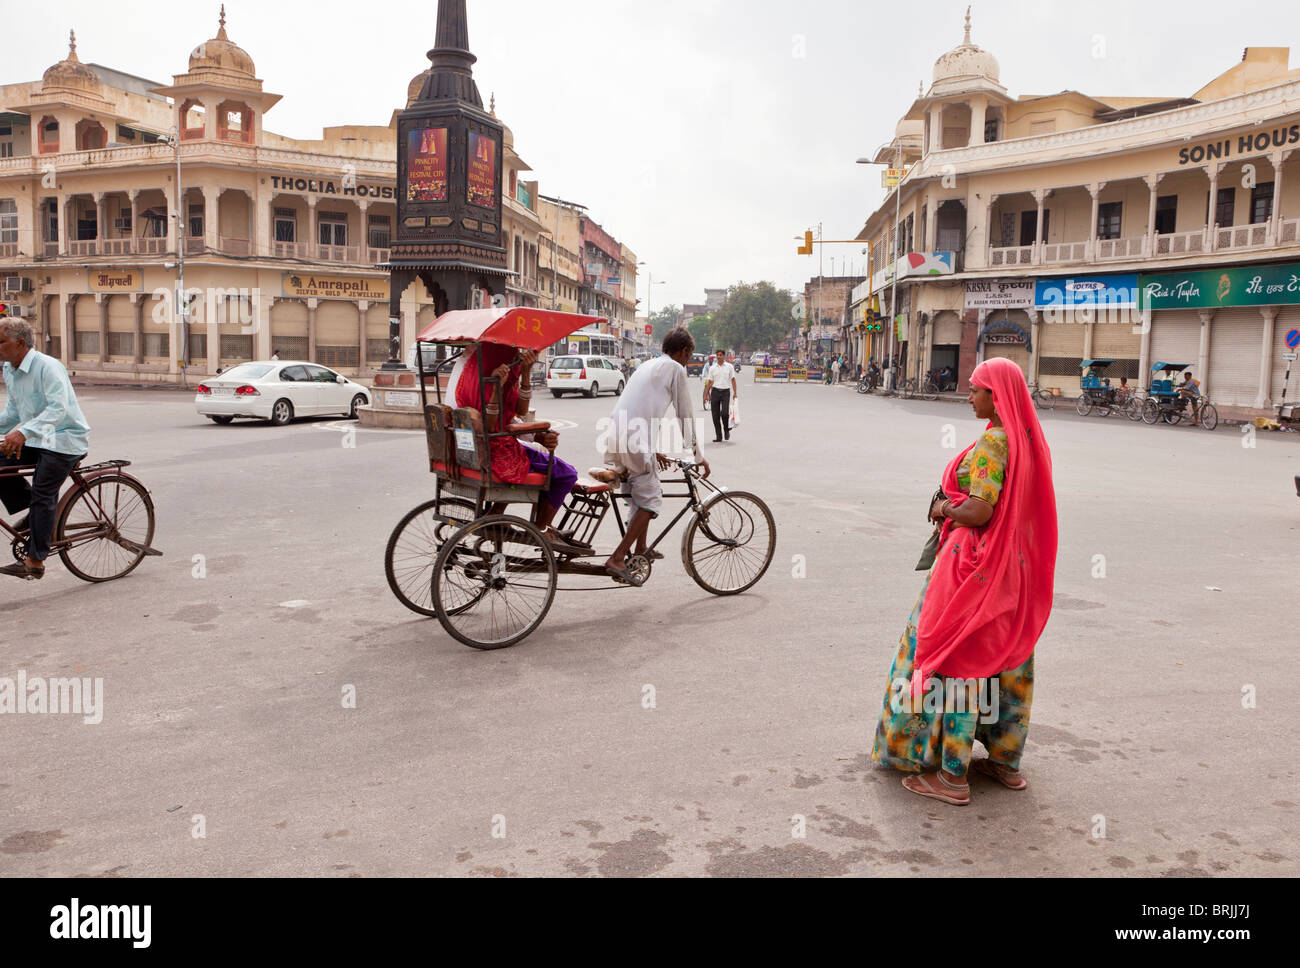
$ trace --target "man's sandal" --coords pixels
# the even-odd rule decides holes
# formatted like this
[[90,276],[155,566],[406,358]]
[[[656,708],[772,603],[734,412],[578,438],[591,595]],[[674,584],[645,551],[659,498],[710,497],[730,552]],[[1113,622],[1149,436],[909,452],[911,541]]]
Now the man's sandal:
[[934,799],[953,805],[964,806],[970,804],[970,793],[968,784],[954,785],[939,772],[913,775],[903,778],[902,783],[904,788],[917,795]]
[[972,766],[976,771],[997,781],[1010,790],[1021,791],[1027,788],[1027,781],[1016,771],[990,759],[975,760]]
[[7,566],[0,567],[0,574],[8,575],[29,580],[40,580],[46,574],[44,565],[35,567],[29,566],[24,562],[18,562]]
[[605,572],[617,583],[629,585],[635,587],[641,587],[643,582],[632,574],[630,568],[625,565],[621,570],[609,565],[605,565]]

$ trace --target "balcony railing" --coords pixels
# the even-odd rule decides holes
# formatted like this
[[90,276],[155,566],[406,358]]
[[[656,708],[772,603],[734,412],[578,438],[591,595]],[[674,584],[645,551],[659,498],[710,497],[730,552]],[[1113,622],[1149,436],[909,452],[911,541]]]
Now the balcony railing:
[[1134,237],[1114,239],[1097,239],[1096,244],[1096,253],[1095,257],[1098,261],[1111,260],[1136,259],[1144,256],[1145,237]]
[[990,250],[990,265],[994,267],[1021,265],[1033,265],[1034,245],[1029,246],[999,247]]
[[1268,234],[1268,222],[1238,226],[1218,228],[1216,248],[1221,251],[1228,250],[1260,247],[1267,244]]
[[205,249],[205,239],[201,235],[185,238],[184,249],[186,255],[202,255]]
[[90,256],[98,254],[98,240],[74,240],[68,242],[68,254],[71,256]]
[[272,255],[276,258],[305,259],[309,258],[309,248],[307,243],[297,242],[283,242],[277,241],[272,243]]
[[1203,228],[1186,232],[1163,234],[1157,235],[1155,241],[1155,255],[1164,256],[1193,255],[1205,251],[1206,245],[1206,232]]
[[1042,252],[1041,263],[1046,264],[1063,264],[1086,261],[1087,256],[1088,242],[1083,241],[1079,242],[1047,243],[1042,245]]
[[366,263],[370,265],[375,265],[388,262],[391,250],[386,247],[381,248],[373,247],[367,247]]
[[18,252],[18,247],[17,243],[0,243],[0,258],[13,258],[17,256]]
[[136,241],[136,252],[139,254],[152,254],[157,255],[167,253],[167,239],[164,237],[152,237],[150,238],[138,238]]
[[99,240],[100,244],[100,254],[110,256],[129,255],[134,253],[133,239],[129,238],[117,238],[103,239]]
[[321,261],[357,264],[360,258],[360,246],[318,245],[316,258]]
[[1280,245],[1295,244],[1300,240],[1300,218],[1296,219],[1285,219],[1280,221],[1278,225],[1278,236],[1275,242]]
[[250,240],[246,239],[223,237],[220,241],[220,251],[224,254],[232,256],[247,256],[251,254],[251,249]]

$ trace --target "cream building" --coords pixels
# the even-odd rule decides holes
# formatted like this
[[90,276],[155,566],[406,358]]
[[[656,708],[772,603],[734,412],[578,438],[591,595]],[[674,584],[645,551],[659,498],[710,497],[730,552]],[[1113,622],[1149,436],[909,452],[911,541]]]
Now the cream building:
[[[0,86],[0,299],[33,323],[44,348],[78,374],[133,381],[176,382],[182,358],[176,297],[181,249],[189,304],[188,375],[198,378],[243,360],[270,357],[309,359],[364,378],[388,358],[389,274],[384,269],[395,216],[395,126],[344,126],[325,129],[318,140],[292,140],[265,130],[264,119],[281,98],[264,90],[251,57],[228,37],[223,11],[217,35],[192,49],[186,71],[164,85],[82,61],[76,45],[39,80]],[[541,222],[537,189],[507,127],[503,157],[503,240],[513,275],[504,297],[508,305],[550,304],[539,296]],[[436,315],[429,294],[416,282],[402,295],[402,346]],[[421,74],[407,93],[418,95]]]
[[[1300,251],[1300,175],[1291,154],[1300,143],[1300,71],[1290,69],[1287,48],[1248,48],[1242,60],[1189,96],[1103,97],[1068,91],[1046,96],[1012,96],[1000,85],[997,59],[971,42],[969,14],[963,43],[937,60],[931,85],[909,108],[875,162],[909,169],[900,186],[871,214],[858,238],[873,242],[872,282],[857,287],[852,302],[857,319],[878,300],[886,313],[897,274],[901,345],[907,376],[952,364],[964,380],[981,358],[1007,355],[1047,386],[1078,394],[1080,360],[1105,357],[1118,360],[1110,375],[1146,385],[1153,362],[1188,362],[1216,404],[1266,408],[1281,396],[1287,335],[1300,321]],[[864,356],[883,358],[888,331],[864,348]]]

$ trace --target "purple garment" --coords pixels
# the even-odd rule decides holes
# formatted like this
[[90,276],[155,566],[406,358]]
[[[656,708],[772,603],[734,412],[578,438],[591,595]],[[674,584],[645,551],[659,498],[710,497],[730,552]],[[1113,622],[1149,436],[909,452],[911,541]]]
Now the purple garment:
[[[554,463],[550,488],[548,492],[548,500],[552,508],[562,508],[566,497],[573,489],[579,476],[573,466],[556,457]],[[551,456],[547,453],[526,445],[523,448],[529,460],[531,472],[546,475]]]

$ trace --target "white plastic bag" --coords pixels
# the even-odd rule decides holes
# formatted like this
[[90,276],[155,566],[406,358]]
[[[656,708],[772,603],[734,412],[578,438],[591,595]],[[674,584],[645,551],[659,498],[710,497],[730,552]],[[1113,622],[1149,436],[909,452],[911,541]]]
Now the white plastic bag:
[[739,425],[740,420],[738,400],[734,396],[731,402],[729,421],[729,428],[734,431]]

